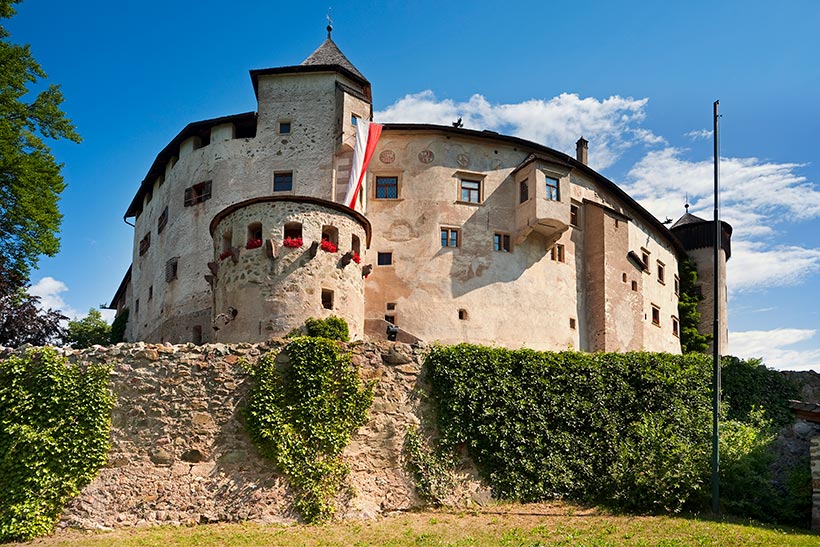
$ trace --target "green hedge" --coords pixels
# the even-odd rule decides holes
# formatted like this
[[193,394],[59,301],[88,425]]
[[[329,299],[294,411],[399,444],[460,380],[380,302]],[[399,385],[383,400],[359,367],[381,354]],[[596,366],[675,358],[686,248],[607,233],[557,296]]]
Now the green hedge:
[[700,353],[681,356],[652,353],[552,353],[463,345],[434,348],[427,360],[442,441],[446,447],[465,446],[498,498],[535,501],[561,497],[608,504],[625,509],[645,511],[676,511],[701,504],[708,476],[711,414],[710,395],[711,361]]
[[69,364],[51,348],[37,348],[28,351],[24,356],[13,356],[0,362],[0,542],[27,540],[51,531],[66,502],[79,493],[80,489],[91,481],[105,462],[109,445],[110,415],[113,399],[108,390],[109,367],[98,365],[84,367]]

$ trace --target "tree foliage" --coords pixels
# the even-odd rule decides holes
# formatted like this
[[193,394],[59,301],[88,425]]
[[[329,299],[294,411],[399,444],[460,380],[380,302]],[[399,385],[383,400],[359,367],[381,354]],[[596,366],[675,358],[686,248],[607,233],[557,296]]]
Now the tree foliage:
[[695,288],[698,276],[695,266],[690,260],[686,259],[679,262],[679,276],[680,282],[678,307],[680,323],[680,333],[682,353],[704,353],[708,351],[711,334],[704,334],[699,331],[699,325],[701,317],[697,309],[698,303],[703,300],[703,296]]
[[75,349],[87,348],[93,345],[106,345],[110,342],[111,334],[111,326],[107,324],[99,310],[91,308],[85,318],[74,321],[69,321],[67,330],[66,341]]
[[116,344],[125,341],[125,332],[129,315],[129,308],[124,308],[115,318],[111,325],[109,342],[112,344]]
[[[79,143],[80,139],[71,122],[59,108],[64,98],[59,87],[53,84],[38,92],[33,89],[39,81],[46,78],[46,74],[33,57],[28,45],[17,45],[9,41],[9,33],[0,25],[0,136],[0,256],[5,259],[7,271],[26,279],[42,254],[53,256],[59,249],[58,233],[62,217],[58,208],[58,200],[65,186],[61,174],[61,165],[56,162],[44,140],[66,138]],[[0,18],[8,18],[15,14],[13,5],[22,0],[0,0]]]
[[101,365],[83,366],[69,363],[52,348],[34,348],[22,355],[15,355],[0,362],[0,542],[27,540],[51,531],[65,504],[92,480],[105,461],[109,444],[110,416],[113,400],[108,390],[109,367]]
[[19,273],[6,271],[4,264],[3,257],[0,255],[0,346],[18,347],[23,344],[42,345],[60,343],[65,333],[61,322],[68,319],[57,311],[50,310],[44,311],[39,308],[40,298],[26,293],[27,286]]

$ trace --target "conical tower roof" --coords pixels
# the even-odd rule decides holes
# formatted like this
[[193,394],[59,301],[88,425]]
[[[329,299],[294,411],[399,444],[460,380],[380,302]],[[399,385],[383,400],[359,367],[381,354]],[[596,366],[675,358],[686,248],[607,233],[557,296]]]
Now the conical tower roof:
[[674,229],[685,225],[706,222],[706,220],[686,212],[683,216],[678,219],[669,229]]
[[329,27],[327,39],[309,56],[301,63],[301,66],[318,65],[337,65],[351,72],[366,82],[368,81],[361,73],[346,57],[331,38],[331,31]]

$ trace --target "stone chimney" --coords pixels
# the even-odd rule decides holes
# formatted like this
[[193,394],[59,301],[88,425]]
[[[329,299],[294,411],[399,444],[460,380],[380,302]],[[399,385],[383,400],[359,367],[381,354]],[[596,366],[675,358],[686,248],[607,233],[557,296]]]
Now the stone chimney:
[[581,136],[576,143],[576,159],[580,162],[587,166],[588,162],[588,141]]

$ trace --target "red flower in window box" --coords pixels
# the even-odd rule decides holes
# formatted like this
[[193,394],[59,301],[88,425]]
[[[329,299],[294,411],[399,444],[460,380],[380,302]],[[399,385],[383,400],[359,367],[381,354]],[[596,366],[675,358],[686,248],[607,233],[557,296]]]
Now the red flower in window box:
[[260,239],[253,239],[248,241],[246,245],[246,249],[251,250],[249,249],[254,249],[258,248],[262,246],[262,240]]
[[303,239],[300,237],[294,238],[290,237],[286,237],[283,241],[283,246],[290,248],[299,248],[303,246]]
[[223,260],[231,256],[232,255],[232,251],[230,250],[225,250],[219,255],[219,259],[222,260]]
[[352,259],[355,263],[360,264],[361,260],[359,253],[355,252],[354,251],[352,258]]
[[336,253],[338,251],[338,247],[327,239],[323,239],[320,244],[321,249],[326,252],[332,253]]

